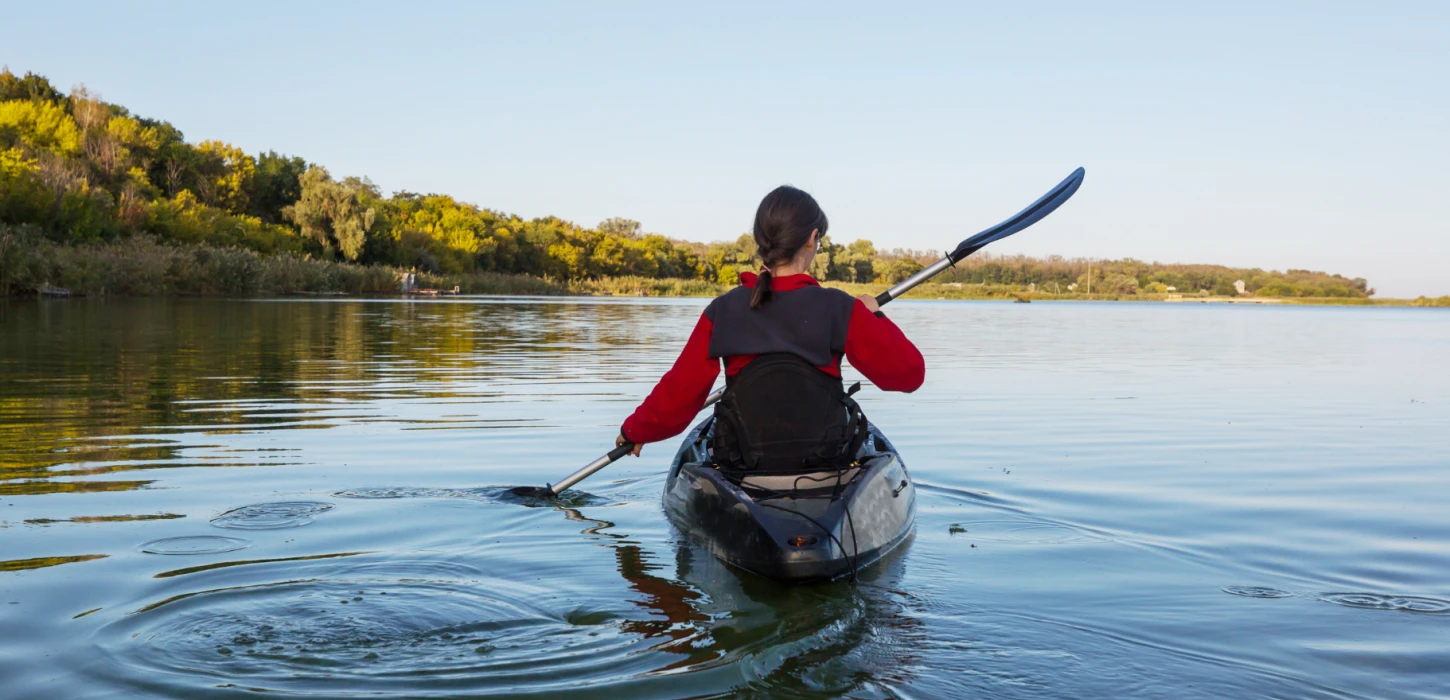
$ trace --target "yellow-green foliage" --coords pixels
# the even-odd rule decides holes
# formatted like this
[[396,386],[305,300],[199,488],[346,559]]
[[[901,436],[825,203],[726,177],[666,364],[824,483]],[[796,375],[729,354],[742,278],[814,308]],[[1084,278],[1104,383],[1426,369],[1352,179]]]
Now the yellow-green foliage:
[[1411,303],[1415,306],[1434,307],[1450,307],[1450,296],[1444,296],[1433,298],[1421,296],[1416,299]]
[[0,150],[0,221],[28,221],[43,217],[54,199],[38,177],[38,165],[27,157],[17,148]]
[[23,146],[28,149],[48,151],[67,156],[79,153],[81,145],[81,134],[74,119],[59,105],[53,103],[27,100],[11,100],[0,103],[0,146],[7,147]]
[[145,230],[167,240],[185,243],[224,246],[238,246],[265,253],[282,252],[303,253],[303,242],[292,230],[284,226],[264,223],[258,218],[242,214],[231,214],[218,209],[201,205],[189,191],[183,191],[171,200],[155,200],[147,207]]
[[200,179],[198,185],[207,204],[217,206],[228,211],[239,212],[246,210],[248,202],[248,190],[255,172],[256,160],[236,147],[220,141],[208,140],[200,143],[196,148]]

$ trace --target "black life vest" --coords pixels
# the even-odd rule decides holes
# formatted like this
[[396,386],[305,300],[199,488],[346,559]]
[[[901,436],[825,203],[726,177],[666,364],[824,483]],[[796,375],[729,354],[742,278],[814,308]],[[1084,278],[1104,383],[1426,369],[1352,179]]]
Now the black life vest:
[[711,445],[716,466],[726,471],[780,474],[842,469],[850,466],[868,435],[867,419],[852,396],[859,388],[859,382],[846,391],[840,378],[827,374],[794,353],[771,353],[755,358],[733,377],[727,377],[727,389],[715,408],[714,432]]

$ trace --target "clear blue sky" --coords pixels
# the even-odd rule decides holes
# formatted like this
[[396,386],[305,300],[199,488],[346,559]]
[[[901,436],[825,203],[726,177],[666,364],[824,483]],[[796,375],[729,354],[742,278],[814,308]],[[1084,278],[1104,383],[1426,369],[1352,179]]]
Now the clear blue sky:
[[0,0],[0,60],[17,72],[36,71],[66,89],[79,82],[139,114],[170,120],[193,142],[214,137],[254,151],[274,149],[325,165],[336,175],[366,175],[387,191],[437,192],[528,217],[552,214],[585,224],[623,215],[671,237],[719,241],[746,231],[759,196],[784,181],[813,191],[831,216],[833,239],[871,238],[880,247],[942,248],[1013,213],[1081,164],[1089,173],[1081,193],[1059,213],[992,251],[1327,270],[1366,278],[1386,297],[1450,292],[1450,2],[1069,2],[878,4],[804,3],[190,3],[85,3]]

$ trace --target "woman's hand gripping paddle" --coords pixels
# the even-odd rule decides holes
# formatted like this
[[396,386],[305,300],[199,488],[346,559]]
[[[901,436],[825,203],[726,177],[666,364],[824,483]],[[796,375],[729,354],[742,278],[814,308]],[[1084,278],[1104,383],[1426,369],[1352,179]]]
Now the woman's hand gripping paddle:
[[[1086,172],[1080,167],[1054,188],[1016,215],[963,241],[952,251],[939,260],[876,297],[877,305],[883,305],[899,297],[990,243],[1012,235],[1036,223],[1055,210],[1079,189]],[[634,449],[635,443],[624,442],[614,449],[555,484],[538,487],[516,487],[510,490],[511,494],[522,497],[552,497],[613,463]],[[707,407],[717,402],[724,393],[723,388],[709,395],[702,408]]]

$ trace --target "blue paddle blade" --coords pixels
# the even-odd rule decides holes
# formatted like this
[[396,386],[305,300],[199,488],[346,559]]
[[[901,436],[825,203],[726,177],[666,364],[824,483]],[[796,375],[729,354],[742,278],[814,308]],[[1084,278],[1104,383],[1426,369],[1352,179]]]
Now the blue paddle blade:
[[1085,173],[1084,168],[1079,167],[1057,186],[1016,215],[963,241],[949,256],[952,263],[956,263],[988,244],[1014,234],[1034,224],[1051,213],[1063,203],[1073,196],[1082,183]]

